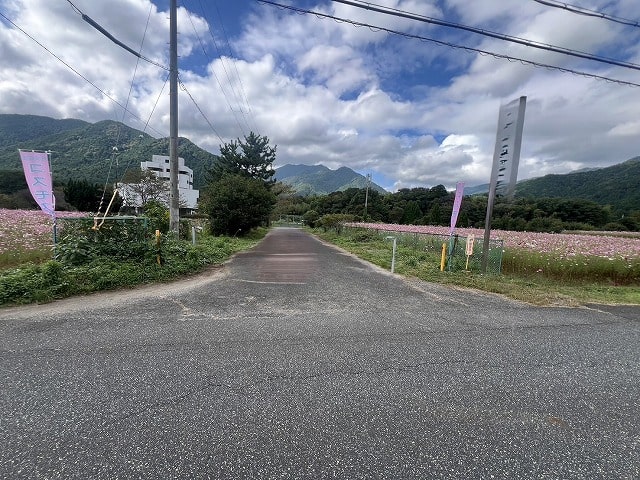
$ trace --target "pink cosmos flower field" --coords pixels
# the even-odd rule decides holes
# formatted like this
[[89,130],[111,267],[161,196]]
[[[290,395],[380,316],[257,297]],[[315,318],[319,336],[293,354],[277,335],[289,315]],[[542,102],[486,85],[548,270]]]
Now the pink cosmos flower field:
[[[553,255],[559,258],[569,258],[577,256],[590,256],[613,260],[635,261],[640,260],[640,237],[624,237],[611,234],[594,235],[584,234],[563,234],[493,230],[490,238],[503,240],[505,249],[515,249]],[[439,235],[449,236],[449,227],[437,226],[407,225],[368,223],[352,223],[347,226],[397,232]],[[485,230],[469,228],[458,228],[454,231],[461,236],[475,235],[477,239],[482,238]]]
[[[0,254],[41,250],[52,247],[53,243],[53,225],[51,217],[39,210],[22,210],[0,209]],[[58,218],[81,217],[87,216],[87,214],[82,212],[56,212]]]

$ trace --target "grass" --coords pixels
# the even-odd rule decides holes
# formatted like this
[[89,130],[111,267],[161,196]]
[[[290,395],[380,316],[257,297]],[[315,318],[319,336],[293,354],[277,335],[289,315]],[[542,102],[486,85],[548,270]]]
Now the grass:
[[50,247],[40,247],[42,248],[30,249],[29,250],[23,249],[11,251],[0,252],[0,270],[11,268],[30,263],[43,263],[52,258],[52,252]]
[[[440,270],[441,255],[434,249],[416,249],[399,241],[396,255],[395,272],[404,276],[460,288],[470,288],[503,295],[513,299],[537,305],[560,305],[575,306],[587,303],[628,304],[640,304],[640,262],[586,257],[574,257],[558,261],[542,254],[509,249],[504,252],[503,273],[497,275],[485,274],[463,270],[450,272]],[[391,242],[377,235],[355,230],[342,234],[331,231],[313,231],[317,236],[346,250],[367,261],[386,269],[390,269],[392,252]]]

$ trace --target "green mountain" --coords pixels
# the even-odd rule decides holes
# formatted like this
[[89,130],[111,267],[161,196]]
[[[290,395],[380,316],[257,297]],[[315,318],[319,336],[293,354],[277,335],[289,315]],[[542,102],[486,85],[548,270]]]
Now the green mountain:
[[[325,195],[332,192],[346,190],[350,188],[356,188],[361,189],[367,187],[367,181],[366,177],[346,167],[342,167],[336,170],[332,170],[322,165],[294,165],[288,164],[276,169],[275,179],[293,187],[296,193],[304,196],[311,195]],[[381,193],[388,193],[385,189],[372,182],[370,188]]]
[[[22,170],[18,149],[48,150],[52,152],[51,161],[54,182],[65,182],[70,179],[85,179],[93,183],[113,183],[120,180],[127,169],[139,169],[140,162],[150,160],[153,154],[168,155],[168,138],[157,139],[147,134],[118,122],[106,120],[92,124],[84,121],[69,119],[59,120],[31,115],[21,115],[5,114],[0,116],[0,170]],[[194,188],[199,188],[205,184],[205,173],[216,160],[216,156],[200,148],[184,137],[179,139],[179,156],[184,158],[186,165],[194,170]]]
[[553,174],[518,182],[516,189],[515,197],[535,197],[578,198],[592,201],[602,205],[610,205],[615,210],[622,213],[640,209],[640,157],[635,157],[627,161],[610,167],[558,175]]
[[25,142],[74,129],[90,125],[88,123],[80,120],[70,119],[57,120],[53,118],[33,115],[3,114],[0,117],[0,148],[9,147]]

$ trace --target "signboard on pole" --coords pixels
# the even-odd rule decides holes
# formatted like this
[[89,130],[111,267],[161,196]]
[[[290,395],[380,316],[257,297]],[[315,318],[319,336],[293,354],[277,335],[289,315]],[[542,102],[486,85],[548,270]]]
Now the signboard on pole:
[[465,252],[467,256],[469,256],[473,255],[473,251],[475,238],[475,235],[471,234],[467,237]]
[[19,150],[26,181],[33,197],[43,211],[49,215],[55,218],[55,198],[53,194],[52,180],[49,163],[49,154],[45,152],[25,151]]
[[488,195],[482,257],[482,272],[486,273],[488,261],[492,213],[496,194],[503,194],[508,197],[513,195],[516,185],[525,113],[526,97],[522,96],[518,99],[500,107],[492,169]]
[[516,187],[522,136],[526,103],[526,98],[524,96],[505,105],[500,108],[498,126],[493,161],[491,183],[495,183],[495,194],[512,197]]

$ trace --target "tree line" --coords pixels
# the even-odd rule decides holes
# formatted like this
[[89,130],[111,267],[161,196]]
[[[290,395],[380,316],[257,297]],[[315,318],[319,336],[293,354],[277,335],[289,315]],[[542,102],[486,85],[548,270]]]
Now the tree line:
[[[277,146],[270,146],[269,139],[251,132],[248,136],[222,145],[216,163],[206,174],[205,185],[201,190],[199,213],[209,218],[212,234],[242,235],[283,215],[299,215],[311,226],[322,225],[322,219],[339,217],[359,221],[422,225],[449,225],[455,195],[441,185],[400,190],[394,193],[382,194],[377,191],[353,188],[317,196],[299,196],[286,185],[273,181]],[[543,232],[559,232],[565,230],[601,230],[640,231],[640,211],[620,212],[589,200],[574,198],[496,198],[491,226],[496,229]],[[104,186],[81,180],[72,180],[57,188],[63,198],[61,209],[74,208],[83,211],[97,211],[104,195],[111,197],[110,192],[103,192]],[[28,193],[22,172],[0,172],[0,208],[37,208]],[[487,195],[464,196],[457,222],[458,227],[484,228],[487,203]],[[136,179],[143,189],[148,182],[148,203],[156,209],[166,182],[158,182],[138,171]]]
[[[364,221],[403,224],[449,226],[455,193],[447,191],[443,185],[429,188],[402,189],[396,192],[382,195],[377,192],[353,188],[323,196],[307,197],[290,196],[279,200],[275,215],[302,215],[309,224],[316,224],[323,216],[340,214],[349,216],[358,221]],[[593,230],[640,231],[640,210],[623,214],[589,200],[558,198],[523,198],[509,199],[498,197],[495,203],[492,219],[492,228],[517,231],[558,232],[565,230]],[[464,227],[484,228],[486,216],[487,195],[464,196],[459,213],[457,226]]]

